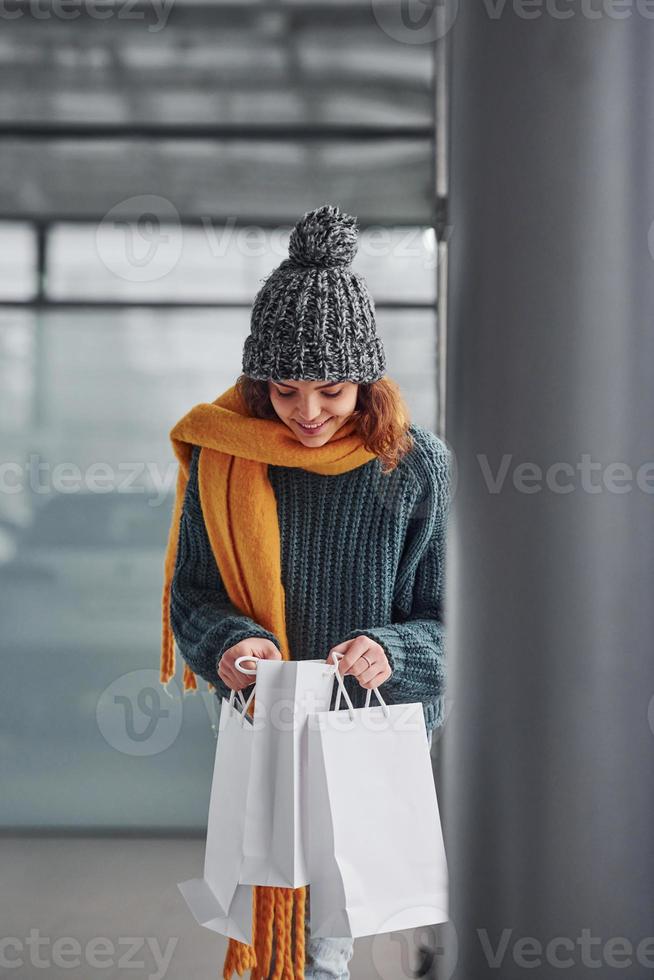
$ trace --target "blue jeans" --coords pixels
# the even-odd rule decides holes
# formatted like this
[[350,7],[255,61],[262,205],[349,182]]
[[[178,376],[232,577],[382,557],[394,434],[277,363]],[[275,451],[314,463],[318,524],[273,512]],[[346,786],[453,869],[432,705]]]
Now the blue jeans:
[[353,955],[354,949],[354,940],[350,938],[310,938],[310,896],[311,886],[308,885],[305,912],[305,980],[349,980],[350,975],[348,965]]
[[[307,888],[307,896],[305,912],[305,980],[349,980],[350,976],[348,964],[354,953],[354,940],[350,938],[310,938],[310,884]],[[430,749],[432,744],[432,732],[430,730],[427,734]]]

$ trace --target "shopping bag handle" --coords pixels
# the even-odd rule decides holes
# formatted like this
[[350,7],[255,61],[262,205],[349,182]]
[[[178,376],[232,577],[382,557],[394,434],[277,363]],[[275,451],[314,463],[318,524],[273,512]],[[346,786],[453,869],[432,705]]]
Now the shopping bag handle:
[[229,704],[231,708],[234,706],[234,698],[237,693],[241,703],[245,712],[248,707],[254,692],[251,692],[247,702],[245,700],[241,691],[236,691],[233,689],[230,690]]
[[[237,692],[232,688],[230,691],[229,704],[232,709],[235,707],[234,702],[235,696],[238,692],[239,699],[243,709],[240,713],[244,721],[255,693],[256,682],[246,702],[240,690]],[[241,667],[238,661],[245,659],[254,659],[247,655],[245,655],[236,659],[235,664],[238,670],[244,673],[256,673],[256,669],[253,670]]]
[[340,702],[342,694],[348,706],[349,719],[354,720],[354,706],[348,693],[344,686],[344,681],[342,676],[338,670],[338,659],[344,655],[335,651],[331,651],[327,658],[327,662],[329,662],[329,656],[333,656],[335,669],[334,673],[336,677],[339,689],[334,711],[340,708]]
[[229,704],[230,708],[234,708],[234,702],[236,694],[238,693],[239,698],[244,709],[245,707],[245,702],[241,691],[239,690],[238,692],[233,689],[230,689]]
[[256,668],[246,668],[241,666],[241,662],[245,660],[249,660],[257,663],[257,658],[253,657],[254,656],[244,654],[237,657],[234,662],[234,667],[241,672],[247,674],[256,675]]
[[[333,657],[336,665],[336,669],[335,673],[339,688],[334,710],[340,710],[341,694],[343,695],[350,709],[354,710],[352,702],[344,686],[344,679],[338,670],[338,661],[345,655],[333,649],[328,656],[327,661],[329,661],[329,656]],[[373,690],[383,710],[384,717],[389,717],[390,713],[388,706],[382,697],[377,687],[367,690],[364,708],[368,709],[370,706],[371,697]]]

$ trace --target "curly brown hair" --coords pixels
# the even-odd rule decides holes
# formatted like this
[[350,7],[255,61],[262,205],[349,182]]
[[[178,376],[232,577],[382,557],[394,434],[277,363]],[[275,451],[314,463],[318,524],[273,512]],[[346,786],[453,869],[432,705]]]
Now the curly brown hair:
[[[382,473],[387,474],[393,471],[399,462],[413,447],[414,440],[409,430],[411,422],[409,411],[397,383],[387,376],[372,383],[359,383],[354,413],[355,429],[367,450],[378,456]],[[269,419],[278,418],[269,396],[268,381],[257,380],[241,374],[234,385],[243,398],[250,414],[254,417]]]

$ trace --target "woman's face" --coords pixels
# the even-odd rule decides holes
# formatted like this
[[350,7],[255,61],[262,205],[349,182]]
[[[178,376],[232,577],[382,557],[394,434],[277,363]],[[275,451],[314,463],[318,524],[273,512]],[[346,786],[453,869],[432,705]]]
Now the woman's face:
[[[354,412],[357,398],[358,384],[353,382],[308,381],[292,380],[285,381],[269,380],[268,387],[271,401],[277,415],[297,436],[304,445],[313,447],[325,444]],[[318,428],[313,429],[308,427],[319,424]]]

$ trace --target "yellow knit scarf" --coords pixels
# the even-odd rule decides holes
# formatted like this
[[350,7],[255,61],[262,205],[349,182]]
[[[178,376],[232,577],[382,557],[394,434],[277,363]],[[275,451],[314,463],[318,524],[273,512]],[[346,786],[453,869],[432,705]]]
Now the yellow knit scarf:
[[[173,428],[169,434],[179,463],[175,500],[164,565],[163,626],[160,680],[165,685],[175,673],[174,639],[170,621],[170,588],[175,565],[181,516],[193,445],[202,446],[197,470],[201,508],[211,546],[228,596],[239,610],[279,638],[283,660],[291,658],[285,626],[285,597],[281,574],[280,537],[275,494],[267,477],[267,464],[297,467],[325,475],[340,474],[358,467],[374,458],[356,434],[354,420],[349,419],[326,444],[314,448],[304,446],[281,420],[252,418],[238,390],[233,385],[213,402],[196,404]],[[263,886],[253,886],[252,946],[230,939],[223,969],[224,980],[251,968],[251,980],[268,980],[275,935],[275,971],[271,980],[302,980],[305,974],[304,921],[306,886],[297,889]],[[183,677],[184,690],[197,690],[196,676],[185,663]],[[293,949],[292,926],[296,935]]]

